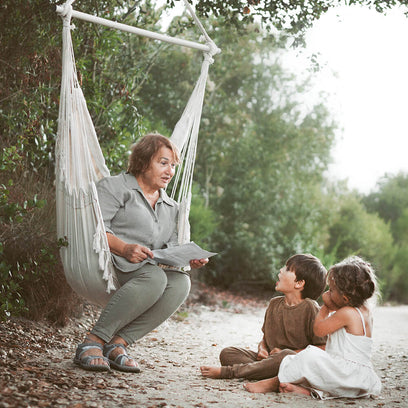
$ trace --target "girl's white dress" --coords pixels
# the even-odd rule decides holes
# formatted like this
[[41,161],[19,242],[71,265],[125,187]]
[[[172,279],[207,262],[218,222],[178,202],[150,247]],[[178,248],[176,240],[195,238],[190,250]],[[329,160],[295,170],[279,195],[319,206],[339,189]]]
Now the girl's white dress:
[[371,395],[379,395],[381,391],[381,382],[374,370],[371,362],[372,346],[372,338],[367,337],[364,319],[360,310],[356,307],[362,320],[364,328],[364,336],[358,336],[347,333],[344,327],[329,335],[325,351],[317,347],[310,345],[304,350],[295,355],[286,356],[282,361],[278,376],[280,382],[298,384],[310,389],[313,397],[323,399],[347,397],[352,398],[365,397]]

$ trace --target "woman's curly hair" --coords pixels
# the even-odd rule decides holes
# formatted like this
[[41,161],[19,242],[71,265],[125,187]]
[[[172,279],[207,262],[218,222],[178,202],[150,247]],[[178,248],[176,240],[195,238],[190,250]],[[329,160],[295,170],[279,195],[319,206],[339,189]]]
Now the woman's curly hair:
[[356,256],[346,258],[346,259],[330,268],[328,275],[329,279],[333,279],[338,290],[349,299],[350,306],[357,307],[361,306],[377,292],[377,285],[374,271],[370,264],[366,262],[361,258]]

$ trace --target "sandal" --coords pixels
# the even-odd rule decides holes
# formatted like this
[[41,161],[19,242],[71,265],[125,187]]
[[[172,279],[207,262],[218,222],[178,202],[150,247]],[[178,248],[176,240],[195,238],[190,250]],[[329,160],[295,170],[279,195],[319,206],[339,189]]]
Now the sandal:
[[[107,358],[109,362],[111,367],[124,372],[130,372],[139,373],[140,369],[137,362],[135,361],[136,366],[129,366],[124,363],[128,360],[134,360],[133,358],[128,355],[125,347],[123,344],[115,343],[110,344],[105,344],[103,348],[103,355]],[[110,359],[109,357],[112,351],[117,348],[122,348],[124,351],[124,353],[117,355],[115,359]]]
[[[89,355],[82,357],[83,353],[88,350],[97,348],[103,351],[103,347],[102,344],[95,342],[88,342],[79,344],[77,348],[75,357],[73,361],[77,365],[86,370],[91,371],[110,371],[110,366],[109,361],[106,357],[102,356],[93,355]],[[91,361],[95,359],[103,359],[106,364],[91,364]]]

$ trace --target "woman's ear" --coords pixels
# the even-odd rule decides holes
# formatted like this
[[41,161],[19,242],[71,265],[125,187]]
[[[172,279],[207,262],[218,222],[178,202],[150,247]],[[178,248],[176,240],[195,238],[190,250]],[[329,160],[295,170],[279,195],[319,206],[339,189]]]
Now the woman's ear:
[[348,298],[347,296],[343,294],[342,297],[345,304],[348,305],[350,302],[349,296]]

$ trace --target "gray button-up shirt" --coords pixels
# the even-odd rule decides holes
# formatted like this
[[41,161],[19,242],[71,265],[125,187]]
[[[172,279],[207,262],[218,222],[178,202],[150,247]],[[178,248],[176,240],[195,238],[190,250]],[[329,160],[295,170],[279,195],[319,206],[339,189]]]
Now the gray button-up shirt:
[[[115,235],[126,243],[143,245],[153,250],[178,245],[177,229],[178,221],[178,204],[168,196],[166,192],[161,189],[159,198],[153,210],[144,195],[134,175],[126,173],[115,176],[107,177],[99,181],[96,185],[103,219],[106,231]],[[118,269],[124,272],[129,272],[139,269],[147,262],[154,263],[149,259],[139,263],[132,263],[118,255],[112,254],[113,262]]]

